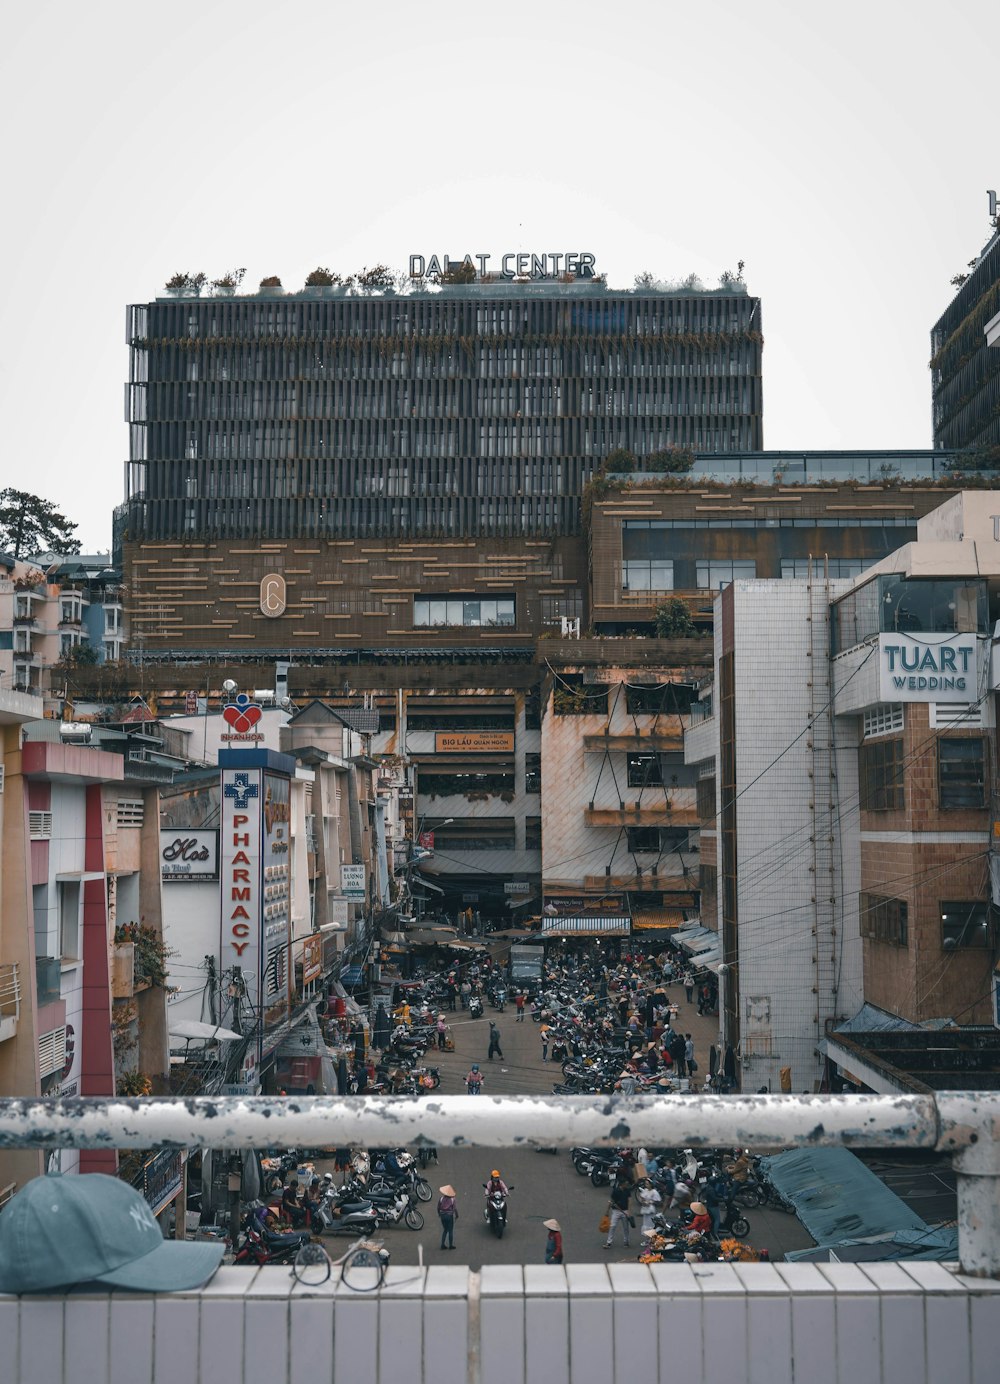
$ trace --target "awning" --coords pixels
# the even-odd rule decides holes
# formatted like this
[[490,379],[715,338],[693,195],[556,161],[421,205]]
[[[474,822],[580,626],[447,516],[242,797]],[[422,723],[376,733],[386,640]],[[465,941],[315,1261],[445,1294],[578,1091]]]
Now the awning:
[[671,929],[677,929],[684,923],[683,909],[664,907],[666,908],[634,910],[632,916],[632,930]]
[[55,876],[56,882],[86,882],[105,879],[105,871],[83,870],[65,871],[57,872]]
[[703,928],[699,935],[690,934],[678,940],[680,947],[687,955],[693,957],[702,952],[706,952],[718,946],[719,936],[716,932]]
[[241,1035],[230,1029],[220,1026],[192,1020],[175,1020],[168,1025],[168,1032],[170,1037],[176,1037],[188,1040],[227,1041],[239,1040]]
[[425,877],[421,875],[413,875],[411,881],[411,885],[418,885],[428,889],[432,892],[441,895],[445,893],[444,889],[433,883]]
[[628,916],[598,916],[555,917],[542,918],[542,935],[546,937],[591,935],[596,934],[608,936],[629,936],[631,921]]

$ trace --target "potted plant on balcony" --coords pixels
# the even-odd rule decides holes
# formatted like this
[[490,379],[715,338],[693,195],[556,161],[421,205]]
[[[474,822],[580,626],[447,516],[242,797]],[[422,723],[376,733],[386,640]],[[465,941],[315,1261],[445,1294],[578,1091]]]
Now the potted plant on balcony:
[[219,278],[210,282],[216,296],[232,297],[242,282],[246,272],[245,266],[228,272]]

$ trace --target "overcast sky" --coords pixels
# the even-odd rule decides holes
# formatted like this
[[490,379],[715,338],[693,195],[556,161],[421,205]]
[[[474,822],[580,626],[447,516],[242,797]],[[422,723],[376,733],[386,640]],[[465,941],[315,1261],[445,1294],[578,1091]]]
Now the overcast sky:
[[85,550],[109,548],[111,508],[120,501],[128,432],[123,420],[124,304],[154,298],[172,271],[246,267],[248,285],[276,273],[289,288],[319,263],[345,273],[380,261],[405,270],[409,254],[591,251],[612,286],[628,287],[639,270],[674,279],[695,271],[709,282],[743,258],[748,289],[761,297],[764,333],[764,439],[767,449],[930,447],[929,329],[954,294],[948,281],[988,240],[986,188],[1000,188],[1000,5],[994,0],[846,0],[835,7],[779,0],[674,0],[486,5],[182,0],[155,6],[107,0],[35,0],[7,10],[0,62],[4,204],[0,380],[4,449],[1,483],[41,493],[78,521]]

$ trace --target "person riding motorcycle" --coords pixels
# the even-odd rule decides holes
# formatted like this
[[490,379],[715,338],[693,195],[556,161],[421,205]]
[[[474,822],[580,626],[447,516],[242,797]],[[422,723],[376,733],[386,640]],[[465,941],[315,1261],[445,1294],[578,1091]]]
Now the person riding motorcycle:
[[487,1200],[494,1192],[500,1192],[505,1198],[509,1197],[509,1190],[501,1176],[499,1170],[492,1169],[489,1181],[485,1185],[485,1193]]
[[478,1064],[474,1063],[466,1077],[467,1090],[470,1095],[480,1093],[483,1077]]

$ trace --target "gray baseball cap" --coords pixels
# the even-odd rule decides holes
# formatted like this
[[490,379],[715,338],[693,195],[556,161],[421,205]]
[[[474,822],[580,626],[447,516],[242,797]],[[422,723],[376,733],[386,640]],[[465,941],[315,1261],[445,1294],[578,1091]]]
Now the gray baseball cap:
[[146,1292],[176,1291],[196,1288],[210,1279],[223,1259],[224,1245],[165,1240],[147,1201],[130,1185],[106,1174],[49,1174],[33,1179],[15,1194],[0,1216],[0,1292],[15,1294],[48,1292],[91,1283]]

